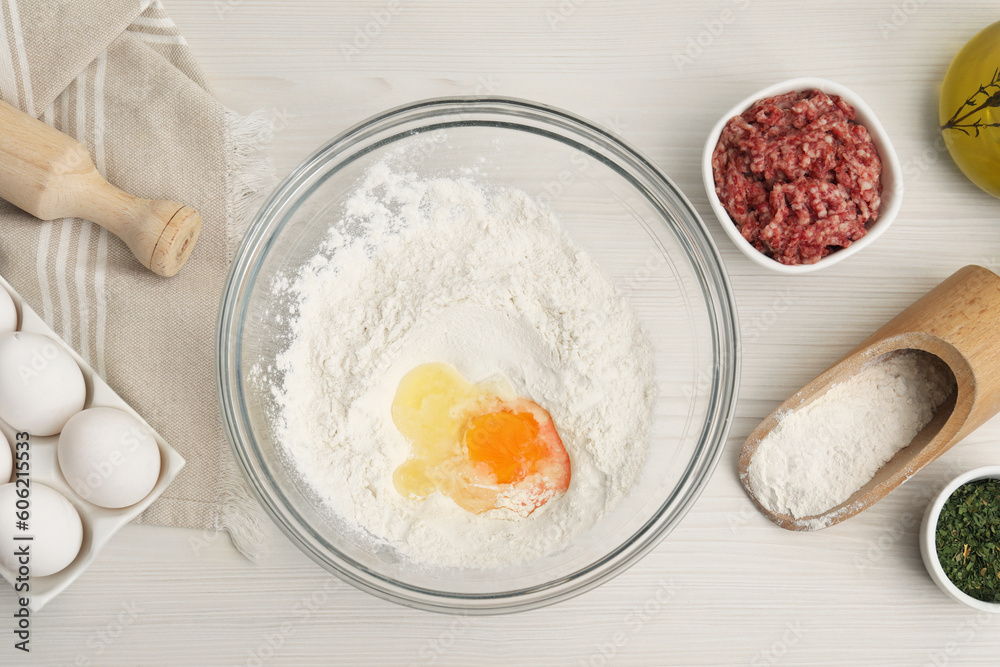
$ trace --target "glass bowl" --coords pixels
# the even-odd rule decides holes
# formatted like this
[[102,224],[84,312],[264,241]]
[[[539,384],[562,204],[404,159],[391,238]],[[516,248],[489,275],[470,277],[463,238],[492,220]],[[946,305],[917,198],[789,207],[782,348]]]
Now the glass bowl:
[[[382,113],[352,128],[320,149],[287,177],[260,211],[235,258],[220,310],[217,367],[220,405],[228,439],[252,491],[285,534],[315,562],[359,588],[386,599],[422,609],[467,614],[500,613],[534,608],[576,595],[621,572],[656,545],[684,516],[708,481],[723,449],[735,404],[739,370],[737,322],[731,290],[716,247],[689,201],[652,163],[612,134],[568,113],[526,101],[498,98],[456,98],[422,101]],[[534,562],[493,570],[416,565],[390,547],[376,548],[347,529],[299,477],[283,453],[269,419],[275,405],[266,384],[252,378],[251,368],[268,368],[292,334],[272,288],[277,278],[293,273],[313,257],[364,172],[390,155],[397,166],[425,176],[474,174],[477,180],[521,189],[550,206],[577,244],[587,251],[628,298],[653,347],[657,391],[646,464],[631,493],[587,531]]]

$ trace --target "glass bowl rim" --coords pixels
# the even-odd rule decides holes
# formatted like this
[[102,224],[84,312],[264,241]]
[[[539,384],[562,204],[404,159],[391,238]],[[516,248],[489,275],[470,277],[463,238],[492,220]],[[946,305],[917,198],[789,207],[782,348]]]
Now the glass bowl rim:
[[[217,327],[216,366],[217,394],[224,432],[249,490],[291,542],[323,568],[356,587],[383,599],[423,610],[470,615],[508,613],[546,606],[585,592],[624,571],[657,545],[684,517],[705,488],[723,453],[735,409],[740,377],[740,344],[736,305],[722,258],[709,230],[688,199],[661,170],[627,142],[583,118],[551,106],[517,98],[495,96],[435,97],[391,108],[354,125],[322,145],[287,175],[260,208],[235,253],[220,302]],[[282,498],[280,490],[257,472],[268,472],[251,450],[257,450],[241,389],[241,345],[245,311],[262,261],[272,243],[302,201],[309,197],[315,184],[303,189],[317,172],[331,165],[342,166],[360,155],[415,132],[409,131],[376,143],[353,155],[352,151],[366,139],[410,121],[456,115],[460,118],[449,126],[499,126],[494,122],[470,119],[474,115],[493,114],[539,123],[557,132],[541,133],[581,151],[579,137],[597,145],[617,159],[601,159],[645,197],[658,213],[659,223],[669,226],[662,201],[673,201],[688,220],[677,221],[701,254],[696,256],[686,247],[688,260],[697,272],[713,334],[713,381],[702,433],[690,461],[671,494],[633,535],[592,563],[568,575],[536,586],[497,593],[461,594],[417,587],[378,574],[335,549],[331,555],[308,538],[324,541]],[[630,170],[635,170],[649,183],[642,188]],[[515,124],[501,126],[526,132],[529,127]],[[323,180],[337,172],[334,167]],[[436,128],[422,125],[420,131]]]

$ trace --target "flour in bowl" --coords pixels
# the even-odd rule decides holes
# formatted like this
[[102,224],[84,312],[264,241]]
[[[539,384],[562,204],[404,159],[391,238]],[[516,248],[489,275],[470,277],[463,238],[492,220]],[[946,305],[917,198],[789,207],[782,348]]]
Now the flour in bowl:
[[[346,216],[333,225],[323,250],[297,274],[276,288],[292,301],[292,339],[277,359],[275,432],[296,470],[330,509],[374,544],[390,547],[413,561],[436,566],[495,568],[528,561],[559,548],[610,511],[635,483],[645,460],[655,390],[652,349],[632,310],[602,270],[569,237],[553,214],[522,191],[485,185],[466,178],[426,178],[395,172],[385,164],[372,168],[346,204]],[[436,491],[420,502],[402,497],[393,486],[393,471],[409,457],[410,446],[395,427],[389,407],[402,377],[421,363],[446,362],[472,381],[503,375],[521,395],[548,409],[572,461],[570,489],[524,518],[504,508],[473,515]]]

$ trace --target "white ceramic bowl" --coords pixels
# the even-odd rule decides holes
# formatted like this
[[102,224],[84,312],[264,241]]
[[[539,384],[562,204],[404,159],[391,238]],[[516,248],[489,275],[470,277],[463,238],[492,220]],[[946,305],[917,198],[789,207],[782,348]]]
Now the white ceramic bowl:
[[[902,171],[897,155],[884,128],[868,105],[855,93],[840,84],[820,78],[801,77],[781,82],[760,90],[732,107],[714,126],[705,144],[702,163],[703,179],[709,202],[727,235],[746,256],[759,265],[779,273],[796,274],[812,272],[840,262],[871,244],[886,231],[897,215],[901,205],[903,192]],[[818,89],[828,94],[839,96],[855,108],[857,121],[868,129],[882,161],[882,200],[878,219],[868,225],[868,234],[846,248],[832,252],[814,264],[792,265],[783,264],[762,253],[743,237],[716,195],[712,163],[712,156],[724,128],[730,119],[742,113],[758,100],[789,92]]]
[[964,473],[953,480],[931,501],[923,518],[920,530],[920,547],[922,559],[929,574],[940,589],[953,599],[974,609],[992,613],[1000,613],[1000,604],[981,601],[964,593],[956,587],[946,575],[938,559],[935,541],[935,536],[939,515],[944,504],[959,487],[969,482],[984,479],[1000,479],[1000,465],[977,468]]

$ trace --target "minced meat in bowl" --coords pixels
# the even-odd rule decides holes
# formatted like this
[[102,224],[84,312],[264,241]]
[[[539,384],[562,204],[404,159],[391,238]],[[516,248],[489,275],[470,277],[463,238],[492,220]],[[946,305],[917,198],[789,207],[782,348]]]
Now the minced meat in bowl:
[[[807,271],[841,259],[882,232],[898,210],[901,192],[898,162],[881,126],[861,100],[829,81],[803,79],[772,87],[735,108],[717,126],[705,147],[706,186],[714,208],[727,232],[753,260],[785,272]],[[789,87],[798,81],[806,85]]]

